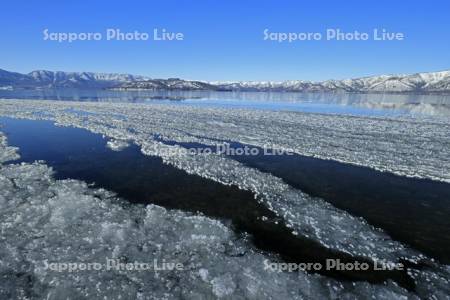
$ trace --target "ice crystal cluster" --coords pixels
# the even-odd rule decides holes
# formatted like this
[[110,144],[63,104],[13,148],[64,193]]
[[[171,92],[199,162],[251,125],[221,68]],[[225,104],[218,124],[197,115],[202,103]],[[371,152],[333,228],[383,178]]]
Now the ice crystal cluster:
[[[18,148],[8,146],[6,137],[0,132],[0,149],[2,150],[0,153],[0,163],[2,163],[13,160],[20,158],[17,152]],[[1,131],[1,126],[0,129]]]

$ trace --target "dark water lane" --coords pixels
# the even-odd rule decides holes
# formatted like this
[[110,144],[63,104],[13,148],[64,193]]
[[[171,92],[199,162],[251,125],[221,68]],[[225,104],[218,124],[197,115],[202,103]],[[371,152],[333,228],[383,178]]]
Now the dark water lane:
[[[363,217],[371,224],[384,230],[392,237],[437,259],[442,263],[450,264],[450,196],[450,184],[426,179],[409,178],[375,170],[367,167],[362,167],[329,160],[325,160],[293,154],[264,155],[274,153],[271,149],[264,149],[227,141],[231,153],[238,153],[239,149],[257,149],[258,155],[229,155],[229,157],[238,161],[245,165],[273,175],[283,179],[288,184],[312,196],[322,198],[336,207],[346,211],[353,215]],[[208,148],[214,153],[217,148],[195,143],[178,143],[160,139],[161,142],[171,145],[177,145],[187,148],[204,149]]]
[[240,156],[235,158],[249,166],[274,175],[281,178],[290,185],[299,189],[312,196],[320,197],[333,205],[354,215],[362,217],[374,226],[382,228],[392,237],[438,259],[443,263],[450,264],[450,184],[424,179],[409,178],[388,173],[380,172],[368,168],[296,155],[292,156],[282,155],[276,156]]

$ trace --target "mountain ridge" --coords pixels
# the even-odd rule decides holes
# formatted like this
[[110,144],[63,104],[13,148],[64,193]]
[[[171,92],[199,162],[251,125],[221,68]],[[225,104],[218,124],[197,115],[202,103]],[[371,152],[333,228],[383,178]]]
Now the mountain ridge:
[[281,81],[266,81],[260,82],[254,81],[232,82],[212,82],[212,84],[234,90],[250,90],[254,89],[263,91],[276,90],[282,91],[325,92],[341,91],[348,92],[450,92],[450,71],[446,70],[445,71],[416,73],[414,74],[366,76],[366,77],[338,80],[328,80],[319,82],[299,80]]
[[145,76],[117,73],[73,72],[38,70],[25,74],[7,71],[0,69],[0,86],[9,86],[13,88],[34,88],[38,87],[57,88],[71,87],[76,88],[112,88],[122,90],[205,90],[228,91],[269,91],[292,92],[332,92],[387,93],[450,93],[450,71],[426,72],[411,74],[401,74],[370,76],[348,79],[319,81],[319,82],[300,80],[278,81],[205,81],[185,80],[177,78],[155,79]]

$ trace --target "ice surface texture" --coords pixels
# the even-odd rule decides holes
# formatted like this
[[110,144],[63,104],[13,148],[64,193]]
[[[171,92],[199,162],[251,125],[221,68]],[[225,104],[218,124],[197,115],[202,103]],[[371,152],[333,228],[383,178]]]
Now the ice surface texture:
[[[238,162],[220,155],[195,155],[180,151],[180,146],[171,146],[160,142],[161,139],[179,142],[198,142],[209,145],[215,145],[221,140],[229,140],[257,146],[268,146],[272,148],[292,150],[300,154],[338,160],[404,175],[449,181],[449,124],[444,120],[369,118],[283,112],[267,112],[252,110],[231,110],[155,104],[150,105],[3,100],[0,104],[0,115],[34,119],[54,120],[59,125],[80,127],[106,136],[114,140],[133,142],[141,147],[143,154],[160,156],[164,161],[190,173],[212,179],[223,184],[234,185],[253,192],[256,198],[285,220],[294,233],[314,240],[328,248],[373,260],[382,259],[392,261],[403,259],[414,262],[429,259],[417,252],[391,239],[385,233],[319,199],[313,198],[291,187],[275,176],[245,166]],[[421,295],[448,295],[448,270],[429,261],[433,268],[419,272],[410,272]],[[231,275],[221,274],[225,277],[212,281],[225,286],[211,290],[222,295],[240,286]],[[398,293],[397,287],[390,285],[388,290]],[[200,271],[203,278],[212,272]],[[254,272],[261,276],[261,268]],[[250,262],[246,262],[241,265],[245,268]],[[366,284],[368,289],[376,286]],[[226,273],[228,266],[221,269]],[[300,275],[308,278],[312,275]],[[301,282],[293,286],[302,286]],[[211,255],[218,255],[212,250]]]
[[128,147],[129,145],[130,144],[126,141],[112,139],[107,142],[107,147],[114,151],[120,151]]
[[2,150],[0,153],[0,164],[9,161],[14,160],[19,158],[19,156],[17,152],[18,148],[8,146],[6,138],[3,133],[0,132],[0,149]]
[[382,232],[373,228],[365,222],[348,214],[319,199],[314,199],[284,183],[281,179],[249,167],[220,155],[195,155],[180,151],[180,147],[163,144],[160,139],[181,142],[198,142],[209,145],[215,145],[221,140],[229,140],[257,146],[269,146],[276,149],[291,149],[298,153],[360,164],[401,174],[437,178],[446,181],[449,177],[448,173],[450,141],[446,131],[450,129],[448,124],[442,121],[431,122],[427,120],[366,118],[283,112],[266,112],[254,110],[223,109],[170,105],[91,103],[43,101],[23,101],[5,100],[0,103],[0,115],[52,120],[61,125],[81,127],[106,136],[114,140],[132,141],[141,147],[143,154],[161,156],[164,161],[190,173],[199,175],[224,184],[234,185],[253,192],[268,208],[284,219],[293,232],[315,240],[327,248],[374,260],[381,259],[395,262],[400,258],[418,262],[423,256],[392,240]]
[[[229,140],[257,146],[270,146],[277,149],[292,150],[299,154],[365,166],[406,176],[424,178],[450,182],[450,121],[444,118],[440,119],[361,117],[293,112],[269,112],[254,110],[209,108],[178,105],[146,104],[78,103],[72,102],[26,101],[2,100],[0,104],[0,115],[12,115],[57,120],[67,124],[72,121],[80,127],[96,122],[100,126],[111,126],[118,129],[109,133],[117,135],[116,139],[136,138],[128,129],[135,128],[148,134],[159,134],[164,138],[179,141],[198,141],[210,144],[217,143],[211,139]],[[76,114],[77,110],[95,114]]]
[[[51,169],[41,162],[30,164],[10,164],[0,166],[0,227],[2,234],[0,238],[0,299],[81,299],[179,299],[300,299],[321,298],[359,299],[373,295],[384,298],[417,298],[390,281],[382,285],[373,285],[362,282],[353,283],[349,282],[342,283],[319,275],[313,275],[302,272],[282,273],[264,270],[264,260],[273,258],[257,253],[246,240],[237,238],[230,229],[219,221],[178,211],[170,211],[155,205],[128,205],[106,190],[90,188],[86,183],[74,180],[53,180]],[[45,263],[67,262],[104,263],[105,258],[116,258],[126,262],[152,262],[153,260],[183,263],[183,271],[142,271],[97,270],[70,272],[59,272],[45,268]],[[7,148],[4,137],[0,148],[1,154]]]

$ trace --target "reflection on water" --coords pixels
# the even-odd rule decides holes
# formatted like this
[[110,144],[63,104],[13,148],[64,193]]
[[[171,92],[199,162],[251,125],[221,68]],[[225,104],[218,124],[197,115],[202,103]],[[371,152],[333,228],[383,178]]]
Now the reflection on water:
[[283,92],[235,92],[213,91],[120,91],[96,89],[65,89],[5,90],[0,90],[0,98],[39,99],[75,101],[124,102],[128,103],[143,102],[169,102],[181,105],[193,105],[249,108],[273,110],[283,110],[326,113],[350,114],[359,115],[392,115],[417,114],[431,116],[450,116],[450,95],[424,95],[402,94],[359,94],[337,93],[305,93]]

